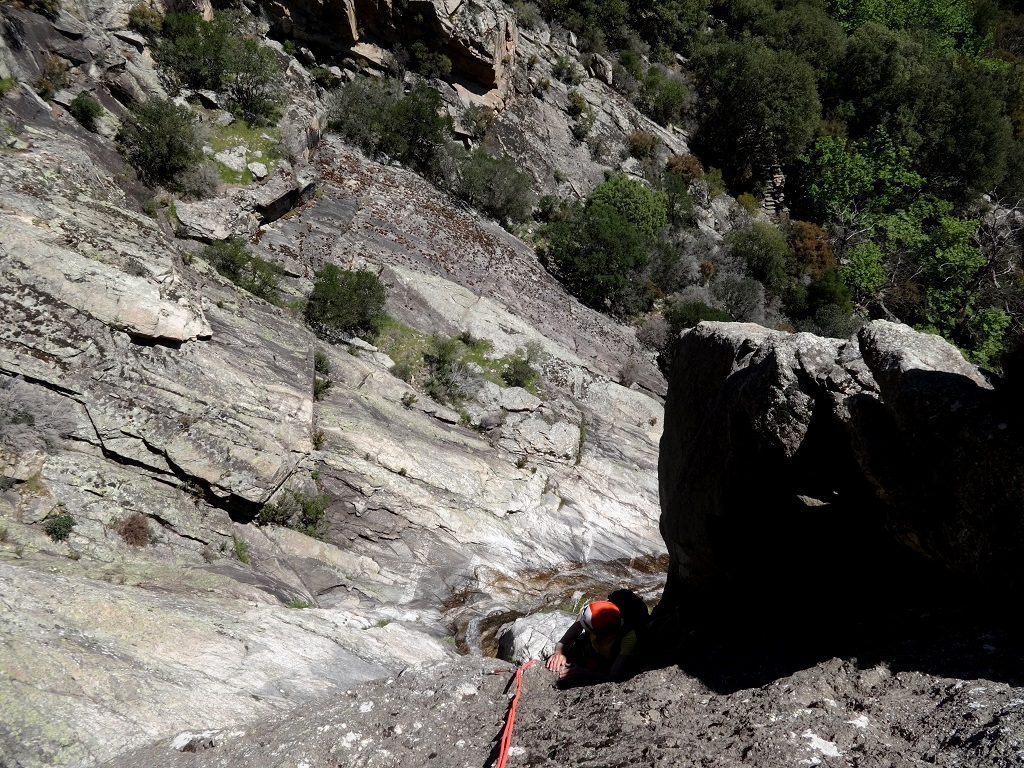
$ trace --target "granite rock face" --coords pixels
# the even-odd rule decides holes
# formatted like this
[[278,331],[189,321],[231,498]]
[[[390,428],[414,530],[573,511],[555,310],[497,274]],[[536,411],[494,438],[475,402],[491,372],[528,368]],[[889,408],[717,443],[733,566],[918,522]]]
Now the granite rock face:
[[862,559],[870,560],[869,540],[881,548],[886,540],[899,542],[901,551],[990,590],[1009,590],[1022,582],[1021,555],[1024,550],[1024,518],[1020,516],[1023,482],[1019,408],[943,339],[884,321],[874,321],[849,341],[775,332],[753,325],[703,323],[680,338],[674,358],[659,465],[663,511],[661,527],[672,556],[670,582],[693,585],[746,579],[777,562],[805,561],[808,552],[838,551],[855,540]]

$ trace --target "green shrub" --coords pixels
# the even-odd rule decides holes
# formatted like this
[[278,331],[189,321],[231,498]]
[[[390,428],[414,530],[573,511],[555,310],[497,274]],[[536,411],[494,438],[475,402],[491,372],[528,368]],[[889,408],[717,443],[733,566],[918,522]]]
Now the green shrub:
[[323,536],[325,523],[325,513],[330,504],[330,498],[325,494],[310,494],[304,491],[285,490],[277,503],[265,505],[261,510],[256,521],[258,525],[276,524],[298,531],[315,538]]
[[582,115],[588,107],[586,100],[580,92],[573,90],[568,95],[568,114],[573,117]]
[[630,155],[638,159],[649,159],[653,157],[660,144],[660,139],[654,134],[646,131],[638,130],[630,133],[627,137],[627,144]]
[[559,214],[560,218],[547,225],[543,231],[548,240],[544,252],[546,259],[556,267],[568,289],[591,307],[620,314],[631,314],[650,302],[632,280],[638,270],[647,264],[649,251],[659,231],[667,222],[667,199],[664,193],[652,191],[639,182],[620,174],[611,177],[592,192],[585,206],[570,207]]
[[400,84],[389,80],[379,81],[366,78],[361,78],[341,86],[330,98],[328,108],[329,126],[370,154],[383,154],[412,166],[427,176],[437,176],[438,153],[451,134],[451,118],[441,114],[443,103],[439,94],[424,83],[419,83],[407,94],[403,96]]
[[315,401],[319,401],[323,399],[333,386],[333,381],[329,378],[314,377],[313,398]]
[[458,406],[466,398],[463,388],[472,376],[462,361],[463,345],[458,339],[434,335],[430,338],[429,348],[423,355],[429,374],[425,387],[427,394],[442,404]]
[[206,260],[221,274],[243,289],[271,303],[276,303],[279,299],[279,286],[283,271],[279,266],[249,252],[242,238],[233,237],[222,241],[217,241],[205,247],[199,255]]
[[656,67],[652,67],[644,79],[642,88],[637,97],[637,105],[644,114],[662,125],[679,122],[686,104],[688,93],[686,86],[680,81]]
[[315,604],[311,602],[296,598],[288,601],[285,603],[287,607],[295,609],[306,609],[315,607]]
[[507,358],[507,361],[501,370],[501,376],[506,385],[510,387],[521,387],[535,392],[542,375],[539,365],[548,357],[538,342],[533,341],[528,343],[522,348],[517,348],[515,352]]
[[84,93],[79,93],[69,105],[69,113],[84,127],[90,131],[96,131],[96,121],[104,112],[103,107],[96,101]]
[[449,57],[439,52],[433,52],[422,42],[416,42],[411,47],[411,52],[414,70],[429,79],[448,77],[452,71],[452,63]]
[[249,38],[232,38],[226,57],[226,71],[224,76],[228,98],[234,112],[253,125],[265,125],[275,123],[278,117],[280,100],[277,85],[282,76],[282,70],[274,51]]
[[664,315],[669,324],[671,338],[677,337],[681,330],[693,327],[703,320],[728,322],[733,319],[727,312],[709,306],[699,301],[676,302],[669,299]]
[[315,282],[304,311],[306,322],[315,333],[328,340],[338,340],[346,335],[361,332],[372,332],[379,324],[386,299],[386,289],[378,277],[371,272],[343,270],[329,263],[315,274]]
[[587,104],[582,113],[577,116],[571,128],[572,134],[576,140],[581,141],[585,140],[591,132],[596,121],[596,112]]
[[583,79],[574,61],[569,57],[563,55],[558,57],[552,67],[552,74],[558,79],[568,84],[573,85],[580,83]]
[[51,17],[55,15],[61,8],[61,0],[26,0],[26,6],[31,10],[46,16]]
[[237,559],[244,564],[250,564],[249,551],[249,544],[236,536],[232,536],[233,540],[234,551]]
[[519,171],[515,162],[509,157],[494,158],[481,147],[469,153],[456,153],[457,167],[457,177],[452,191],[471,205],[505,224],[526,221],[530,216],[535,200],[531,189],[532,179],[529,174]]
[[62,511],[56,516],[47,520],[43,526],[44,532],[54,541],[65,541],[70,535],[76,524],[74,517],[69,513]]
[[35,81],[34,89],[43,99],[50,100],[57,91],[67,86],[68,82],[68,65],[64,60],[55,55],[49,55],[45,60],[39,78]]
[[8,93],[17,85],[17,81],[12,77],[0,79],[0,98],[2,98]]
[[128,28],[141,34],[149,36],[154,36],[160,33],[163,22],[163,18],[160,12],[145,2],[138,2],[129,9],[127,16]]
[[171,69],[189,87],[219,91],[229,70],[227,58],[231,47],[231,38],[238,33],[235,26],[226,14],[217,13],[209,23],[196,10],[183,13],[170,13],[163,19],[161,40],[154,50],[154,54],[160,64]]
[[325,376],[329,375],[331,371],[331,365],[328,357],[324,352],[318,351],[314,353],[314,371]]
[[710,167],[705,177],[708,187],[709,194],[712,199],[722,194],[726,193],[727,189],[723,178],[722,171],[718,168]]
[[199,127],[195,117],[187,107],[178,105],[169,99],[152,98],[133,106],[121,125],[115,139],[121,154],[136,171],[144,182],[164,184],[173,188],[181,188],[186,173],[200,167],[203,160]]
[[756,215],[760,209],[760,203],[755,196],[748,192],[743,192],[736,199],[737,204],[750,215]]

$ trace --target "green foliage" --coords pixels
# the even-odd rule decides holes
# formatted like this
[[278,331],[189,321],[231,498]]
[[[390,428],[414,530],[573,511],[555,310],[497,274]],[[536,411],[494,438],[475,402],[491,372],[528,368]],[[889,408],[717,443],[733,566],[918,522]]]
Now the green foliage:
[[737,42],[727,41],[705,46],[694,56],[693,65],[699,81],[701,96],[700,128],[697,136],[699,147],[735,180],[746,181],[765,167],[777,163],[786,164],[802,152],[813,136],[818,126],[821,110],[813,71],[807,63],[789,51],[774,51],[755,39]]
[[127,16],[128,28],[143,35],[152,36],[159,34],[162,28],[163,18],[160,12],[145,2],[139,1],[129,9]]
[[183,13],[170,13],[163,19],[161,40],[154,50],[154,54],[160,64],[173,70],[183,83],[191,87],[219,91],[229,70],[227,58],[231,47],[231,41],[238,32],[227,14],[217,13],[208,23],[197,10]]
[[328,109],[329,126],[370,154],[383,154],[410,165],[426,175],[437,176],[438,153],[451,134],[452,125],[447,113],[442,114],[443,103],[439,94],[424,83],[417,83],[409,93],[403,96],[400,83],[360,78],[341,87],[332,95]]
[[249,543],[235,536],[232,535],[234,552],[237,559],[244,564],[250,564],[249,551]]
[[652,191],[639,182],[622,175],[615,175],[594,189],[585,206],[570,206],[560,219],[547,225],[544,232],[547,236],[546,257],[558,270],[567,287],[585,303],[596,308],[626,314],[638,311],[646,301],[630,279],[647,263],[648,252],[661,228],[667,223],[667,198],[664,193]]
[[275,524],[295,530],[315,538],[322,537],[325,527],[325,513],[330,504],[330,498],[325,494],[311,494],[304,491],[285,490],[281,495],[277,503],[264,505],[259,514],[256,521],[258,525]]
[[343,270],[330,262],[315,274],[315,282],[304,311],[306,322],[313,331],[323,338],[330,340],[336,340],[352,333],[371,332],[378,326],[386,299],[386,289],[378,277],[371,272]]
[[650,118],[663,125],[679,123],[688,97],[688,89],[681,81],[657,67],[651,67],[644,78],[643,85],[635,100],[638,108]]
[[0,98],[2,98],[16,86],[17,82],[13,77],[9,77],[0,79]]
[[509,157],[493,157],[481,147],[469,152],[456,153],[457,175],[453,185],[454,194],[478,209],[507,225],[528,220],[536,199],[531,191],[532,179],[528,173],[519,171],[515,162]]
[[314,603],[297,598],[286,601],[285,605],[290,608],[297,609],[306,609],[315,607]]
[[331,365],[328,357],[324,352],[318,351],[314,353],[314,371],[325,376],[329,375],[331,371]]
[[522,348],[517,348],[515,352],[507,358],[505,365],[501,368],[501,376],[506,386],[515,387],[521,387],[536,392],[542,374],[539,366],[547,358],[547,354],[538,342],[529,342]]
[[145,182],[162,184],[180,189],[184,174],[200,165],[203,159],[198,123],[188,107],[178,105],[169,99],[154,98],[133,106],[123,121],[115,139],[121,154]]
[[819,7],[804,2],[784,7],[775,13],[767,13],[752,20],[751,27],[762,38],[769,47],[777,51],[786,50],[797,55],[812,67],[819,84],[827,84],[841,65],[846,47],[846,35],[840,25]]
[[276,85],[284,74],[275,53],[243,33],[241,21],[235,13],[217,12],[211,21],[205,21],[197,11],[172,13],[164,17],[161,40],[154,52],[159,62],[173,70],[182,81],[190,87],[225,92],[235,110],[250,123],[270,123],[276,119],[279,100]]
[[249,123],[257,125],[273,124],[277,119],[280,100],[277,84],[283,74],[275,52],[252,39],[235,37],[231,41],[226,57],[226,69],[224,76],[225,90],[234,111]]
[[846,263],[842,266],[842,276],[844,281],[854,292],[856,296],[862,300],[874,296],[882,287],[885,283],[887,278],[887,271],[882,251],[877,244],[869,241],[858,245],[849,252]]
[[90,131],[96,131],[96,121],[104,112],[103,108],[98,102],[91,98],[83,92],[77,95],[72,101],[69,106],[69,113],[84,127]]
[[61,0],[25,0],[25,5],[31,10],[46,16],[51,17],[55,16],[61,8]]
[[970,50],[976,32],[974,23],[975,9],[975,0],[835,0],[828,0],[827,7],[845,28],[852,31],[868,23],[874,23],[895,30],[924,30],[930,33],[935,44],[940,48],[951,51],[958,48]]
[[49,55],[44,61],[39,78],[34,82],[34,89],[43,99],[50,100],[57,91],[67,86],[68,82],[68,65],[63,59],[55,55]]
[[62,511],[54,517],[48,519],[44,522],[43,529],[46,534],[53,541],[58,542],[67,540],[76,524],[74,517],[68,512]]
[[205,247],[199,255],[206,260],[221,274],[240,287],[258,297],[272,303],[279,301],[279,286],[283,271],[279,266],[249,252],[243,239],[233,237],[222,241],[216,241]]
[[669,324],[670,332],[672,338],[676,337],[684,329],[694,327],[700,322],[705,320],[727,322],[732,321],[732,317],[725,311],[711,307],[701,301],[674,301],[670,299],[666,303],[664,315]]
[[750,275],[762,283],[771,296],[786,297],[793,286],[799,272],[799,267],[794,254],[782,232],[772,225],[762,222],[755,222],[749,230],[734,230],[728,233],[727,240],[733,253],[744,259],[747,265]]
[[552,67],[552,74],[559,80],[571,85],[575,85],[582,81],[583,78],[575,62],[569,56],[559,55]]
[[817,215],[824,218],[841,211],[857,211],[864,213],[889,211],[908,194],[919,190],[926,180],[911,169],[911,154],[908,147],[896,147],[883,129],[873,140],[857,142],[827,136],[817,139],[811,150],[799,158],[804,165],[803,176],[807,194]]
[[450,76],[452,71],[452,63],[449,57],[439,52],[433,52],[422,42],[418,42],[411,45],[412,63],[412,68],[428,79],[437,78],[444,78]]
[[627,145],[630,155],[640,160],[653,158],[654,154],[661,143],[659,138],[650,132],[637,130],[630,133],[627,137]]
[[459,339],[436,335],[429,338],[429,348],[422,354],[429,374],[425,387],[427,393],[439,403],[457,406],[466,398],[463,388],[471,377],[471,375],[461,359],[463,346]]

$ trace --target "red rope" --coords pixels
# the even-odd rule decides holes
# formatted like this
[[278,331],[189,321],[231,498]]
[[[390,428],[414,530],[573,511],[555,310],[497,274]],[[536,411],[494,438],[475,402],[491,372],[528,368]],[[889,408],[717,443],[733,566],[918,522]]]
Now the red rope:
[[515,680],[516,682],[515,693],[510,704],[503,732],[502,732],[499,756],[493,768],[505,768],[511,745],[511,738],[518,700],[520,695],[522,678],[523,671],[535,663],[536,659],[532,659],[517,668]]

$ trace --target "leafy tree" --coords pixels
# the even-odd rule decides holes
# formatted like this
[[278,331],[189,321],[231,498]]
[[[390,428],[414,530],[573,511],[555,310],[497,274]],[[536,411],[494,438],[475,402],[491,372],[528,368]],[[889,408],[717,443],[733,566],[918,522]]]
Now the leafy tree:
[[459,161],[454,189],[455,194],[473,206],[504,223],[520,222],[528,220],[534,204],[534,197],[531,190],[532,180],[529,175],[518,170],[515,162],[509,157],[494,158],[481,147],[471,152],[456,155]]
[[274,51],[258,44],[254,39],[238,38],[232,41],[227,52],[225,73],[226,91],[235,110],[248,122],[257,125],[276,121],[279,98],[276,85],[281,76],[281,66]]
[[133,106],[123,121],[115,139],[121,154],[145,182],[163,184],[173,187],[179,186],[184,174],[200,165],[203,159],[198,123],[190,110],[167,99],[152,98]]
[[615,175],[594,189],[584,206],[570,207],[561,220],[554,221],[544,229],[548,239],[546,255],[556,266],[568,288],[584,302],[596,308],[628,315],[642,308],[643,301],[630,278],[647,263],[648,252],[658,233],[667,221],[666,199],[664,194],[650,190],[641,183],[622,175]]
[[386,299],[386,288],[373,272],[344,270],[328,262],[323,268],[315,273],[315,282],[304,311],[306,322],[315,333],[328,340],[337,340],[348,334],[374,330],[380,321]]
[[679,80],[671,76],[658,67],[651,67],[644,80],[642,88],[636,99],[637,106],[645,114],[660,124],[667,125],[680,120],[688,95],[687,87]]
[[754,222],[751,228],[746,230],[734,230],[727,235],[727,241],[732,252],[744,259],[751,276],[760,281],[771,295],[782,297],[787,294],[799,273],[799,267],[794,254],[781,231],[770,224],[763,222]]
[[706,0],[634,0],[630,5],[630,24],[653,48],[663,47],[675,51],[686,51],[690,41],[705,23],[710,2]]
[[752,25],[754,31],[763,38],[768,46],[777,51],[786,50],[797,55],[812,67],[819,84],[826,82],[834,77],[845,53],[846,35],[840,25],[821,9],[809,4],[800,3],[782,9],[774,13],[767,13],[756,19]]
[[154,50],[157,60],[165,66],[171,68],[189,87],[220,91],[226,75],[230,71],[228,58],[232,48],[232,38],[238,33],[228,14],[218,13],[208,23],[197,10],[183,13],[169,13],[163,20],[161,40]]
[[745,182],[773,163],[787,163],[802,152],[811,139],[818,125],[821,110],[812,68],[804,61],[789,51],[774,52],[757,39],[726,41],[704,47],[694,56],[693,64],[698,77],[701,96],[700,126],[697,137],[700,148],[729,171],[733,181]]

